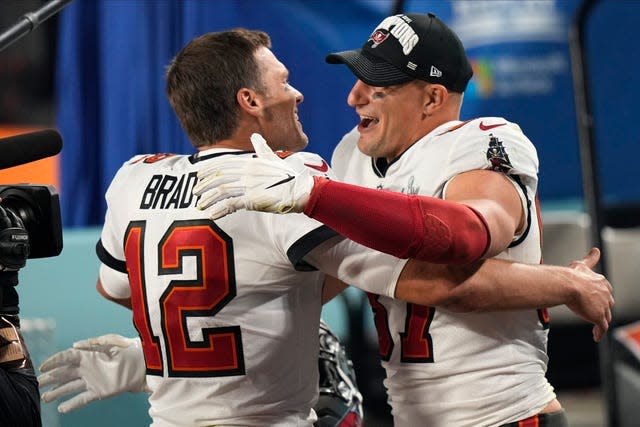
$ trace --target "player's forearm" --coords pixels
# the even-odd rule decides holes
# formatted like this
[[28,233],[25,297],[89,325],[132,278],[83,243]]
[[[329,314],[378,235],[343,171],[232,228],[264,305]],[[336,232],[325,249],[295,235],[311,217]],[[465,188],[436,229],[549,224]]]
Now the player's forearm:
[[451,310],[466,312],[479,312],[542,308],[571,303],[576,297],[576,289],[572,279],[573,271],[564,267],[515,263],[503,260],[491,259],[486,261],[478,271],[459,285],[452,288],[445,305]]
[[458,294],[453,291],[467,282],[482,265],[483,261],[479,261],[461,266],[455,266],[425,262],[412,259],[407,262],[399,276],[396,284],[394,298],[417,304],[426,306],[447,307],[455,305],[458,311],[475,311],[472,305],[461,305],[467,302],[464,295],[460,295],[462,302],[457,302]]
[[412,196],[386,191],[375,190],[315,177],[315,184],[305,208],[304,213],[330,227],[350,239],[368,247],[402,258],[412,258],[436,263],[453,264],[466,264],[477,260],[483,255],[490,241],[490,235],[484,220],[478,212],[463,204],[422,196]]

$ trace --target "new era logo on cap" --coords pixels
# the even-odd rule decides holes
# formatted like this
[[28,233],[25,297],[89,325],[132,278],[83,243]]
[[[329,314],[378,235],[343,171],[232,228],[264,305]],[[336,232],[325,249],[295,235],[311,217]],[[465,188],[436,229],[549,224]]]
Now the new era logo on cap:
[[440,77],[442,76],[442,72],[437,68],[435,66],[431,66],[429,76],[434,77]]

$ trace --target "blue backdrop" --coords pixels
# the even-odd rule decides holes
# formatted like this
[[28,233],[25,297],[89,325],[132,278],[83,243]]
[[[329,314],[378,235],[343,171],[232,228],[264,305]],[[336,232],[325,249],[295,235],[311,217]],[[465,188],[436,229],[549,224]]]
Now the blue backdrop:
[[360,45],[373,26],[388,13],[364,2],[250,1],[156,1],[95,0],[72,2],[62,13],[57,80],[58,124],[64,140],[62,159],[61,199],[64,225],[71,226],[103,223],[105,209],[104,192],[118,167],[135,153],[164,152],[191,153],[193,149],[184,136],[165,97],[163,73],[166,65],[184,44],[196,35],[240,26],[267,31],[272,37],[273,49],[290,70],[292,84],[305,94],[306,99],[298,113],[311,140],[309,149],[329,158],[332,147],[346,130],[353,126],[355,117],[346,104],[346,94],[354,80],[350,75],[338,73],[324,62],[324,55],[337,47],[351,47],[355,38]]
[[[239,26],[267,31],[272,37],[274,52],[291,71],[290,82],[306,96],[298,113],[310,138],[309,149],[329,158],[340,137],[355,124],[356,116],[346,104],[346,96],[355,79],[346,67],[324,64],[325,53],[361,46],[374,27],[393,9],[392,0],[336,0],[318,1],[290,0],[184,0],[131,1],[127,0],[77,0],[61,12],[57,78],[58,124],[63,137],[61,197],[64,225],[71,226],[102,224],[105,207],[103,193],[118,167],[135,153],[192,151],[164,96],[163,71],[172,56],[190,39],[200,34]],[[503,116],[519,124],[537,147],[541,162],[540,193],[542,204],[558,200],[581,200],[582,194],[574,98],[567,33],[581,0],[566,0],[498,2],[489,0],[459,1],[404,1],[404,11],[433,11],[460,33],[474,67],[474,77],[465,97],[462,118],[490,115]],[[589,26],[590,65],[594,79],[595,121],[606,201],[640,199],[638,185],[640,170],[624,161],[640,156],[637,132],[632,129],[634,102],[640,90],[635,76],[640,60],[629,36],[640,16],[640,2],[603,0]]]
[[640,156],[640,129],[636,124],[638,111],[637,102],[640,97],[640,79],[637,74],[640,64],[640,53],[638,47],[638,25],[640,21],[640,1],[619,1],[607,0],[597,4],[587,22],[585,37],[588,49],[586,61],[588,70],[587,82],[591,90],[594,124],[594,139],[597,145],[596,153],[604,203],[609,205],[635,203],[640,202],[640,168],[637,163]]

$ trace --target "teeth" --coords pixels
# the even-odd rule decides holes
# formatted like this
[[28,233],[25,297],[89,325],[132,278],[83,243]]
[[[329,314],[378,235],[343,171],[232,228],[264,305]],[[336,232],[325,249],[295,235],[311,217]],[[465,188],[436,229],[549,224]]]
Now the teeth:
[[369,127],[372,123],[375,124],[376,124],[380,121],[378,119],[370,116],[360,116],[361,121],[361,125],[365,128]]

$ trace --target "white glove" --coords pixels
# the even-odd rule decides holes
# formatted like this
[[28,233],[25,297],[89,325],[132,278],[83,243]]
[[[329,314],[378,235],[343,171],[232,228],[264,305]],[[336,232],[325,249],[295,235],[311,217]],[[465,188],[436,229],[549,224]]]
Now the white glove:
[[319,175],[308,168],[297,170],[275,154],[261,135],[254,132],[251,138],[257,157],[224,156],[218,159],[207,160],[207,166],[198,171],[198,183],[194,186],[193,194],[200,197],[196,207],[202,210],[210,208],[209,217],[214,220],[240,209],[277,213],[303,212],[314,184],[313,175]]
[[49,402],[74,393],[80,393],[72,398],[61,403],[58,407],[59,413],[66,413],[84,406],[93,401],[107,398],[127,391],[132,392],[148,391],[146,384],[146,367],[140,340],[139,338],[128,338],[113,333],[75,342],[73,347],[57,353],[45,360],[40,367],[41,374],[38,378],[40,388],[53,385],[52,389],[42,394],[42,401]]

